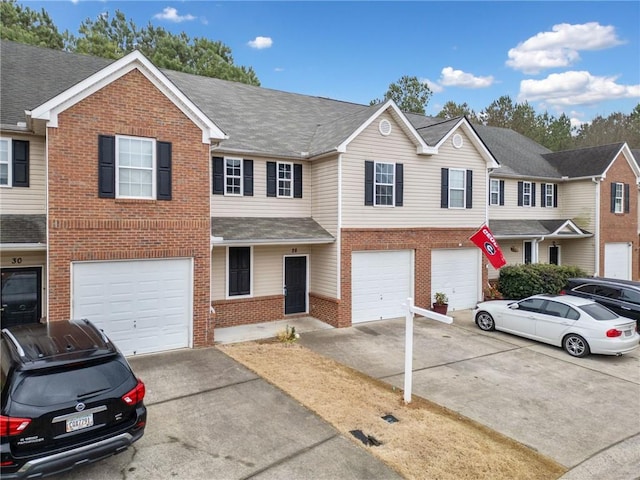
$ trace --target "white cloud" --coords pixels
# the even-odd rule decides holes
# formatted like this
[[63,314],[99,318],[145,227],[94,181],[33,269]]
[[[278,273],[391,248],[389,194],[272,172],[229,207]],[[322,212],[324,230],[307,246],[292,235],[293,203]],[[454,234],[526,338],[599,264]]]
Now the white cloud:
[[273,70],[276,72],[282,72],[286,70],[282,67],[277,67]]
[[545,69],[552,68],[565,67],[573,64],[580,59],[579,51],[605,49],[624,43],[618,39],[613,26],[603,26],[596,22],[591,22],[583,24],[572,25],[566,23],[554,25],[551,32],[541,32],[521,43],[509,50],[506,64],[514,69],[529,74],[535,74]]
[[540,80],[529,79],[521,81],[518,101],[538,101],[550,106],[563,107],[574,105],[590,105],[605,101],[626,98],[640,98],[640,85],[623,85],[616,83],[617,77],[608,77],[594,76],[586,71],[570,71],[558,74],[551,74],[547,78]]
[[184,15],[179,15],[177,9],[170,7],[165,7],[162,12],[154,15],[153,18],[167,21],[176,23],[180,23],[186,21],[191,21],[196,19],[196,17],[190,14]]
[[253,40],[249,41],[248,44],[251,48],[260,49],[270,48],[273,44],[273,40],[269,37],[266,37],[258,36]]
[[438,83],[425,78],[420,80],[421,82],[426,84],[433,93],[440,93],[444,91],[444,87],[439,84]]
[[451,67],[444,67],[441,72],[440,84],[446,86],[452,86],[475,89],[480,88],[485,88],[491,86],[494,82],[493,76],[488,76],[484,77],[472,75],[461,70],[455,70]]

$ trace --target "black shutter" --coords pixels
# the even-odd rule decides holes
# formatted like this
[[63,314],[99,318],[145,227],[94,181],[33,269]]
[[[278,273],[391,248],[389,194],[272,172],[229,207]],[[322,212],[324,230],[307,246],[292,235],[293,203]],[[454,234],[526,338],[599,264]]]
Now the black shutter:
[[504,191],[505,185],[504,180],[500,180],[499,183],[499,203],[500,205],[504,205],[505,204],[504,197]]
[[612,182],[611,185],[611,194],[610,196],[611,200],[611,204],[610,209],[611,213],[615,213],[615,208],[616,188],[616,183]]
[[15,187],[29,187],[29,141],[13,140],[12,145],[13,156],[12,163],[13,176],[12,185]]
[[247,159],[243,159],[243,196],[253,196],[253,160]]
[[546,185],[545,183],[541,183],[541,207],[546,207]]
[[473,182],[473,170],[466,170],[466,196],[465,194],[466,203],[465,208],[470,209],[472,208],[472,204]]
[[365,161],[365,183],[364,202],[365,206],[373,206],[374,175],[374,161]]
[[221,157],[213,157],[212,160],[213,167],[212,188],[212,193],[218,195],[224,195],[224,159]]
[[397,162],[395,169],[395,206],[403,206],[403,164]]
[[303,168],[302,164],[293,164],[293,175],[294,179],[293,184],[293,194],[294,198],[302,198],[303,194],[302,189],[303,185],[302,184],[302,172]]
[[448,208],[448,191],[449,169],[447,168],[442,168],[441,171],[441,208]]
[[165,142],[157,141],[157,200],[172,200],[172,144],[169,142]]
[[99,170],[98,174],[99,186],[99,198],[115,198],[115,137],[111,136],[99,135]]
[[556,208],[557,208],[558,204],[558,185],[556,184],[554,184],[553,191],[553,207]]
[[523,183],[524,182],[520,181],[518,183],[518,206],[523,206]]
[[630,210],[630,185],[628,184],[624,184],[624,212],[629,214]]
[[535,183],[531,183],[531,206],[534,207],[536,206],[536,200],[535,202],[536,194],[536,185]]
[[276,162],[267,162],[267,197],[276,197],[276,183],[277,185],[276,178]]

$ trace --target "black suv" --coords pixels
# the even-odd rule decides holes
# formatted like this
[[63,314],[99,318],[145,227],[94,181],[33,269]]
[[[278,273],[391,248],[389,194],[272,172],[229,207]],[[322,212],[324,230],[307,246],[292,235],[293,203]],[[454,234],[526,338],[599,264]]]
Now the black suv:
[[639,332],[640,330],[640,282],[600,277],[588,277],[586,278],[570,278],[567,282],[566,286],[562,293],[589,298],[615,311],[618,315],[636,320]]
[[126,360],[114,344],[88,320],[78,320],[16,326],[3,329],[0,340],[1,369],[0,454],[0,478],[5,479],[18,479],[45,476],[67,471],[78,465],[95,461],[123,451],[143,436],[146,422],[146,409],[143,403],[146,387],[134,374]]

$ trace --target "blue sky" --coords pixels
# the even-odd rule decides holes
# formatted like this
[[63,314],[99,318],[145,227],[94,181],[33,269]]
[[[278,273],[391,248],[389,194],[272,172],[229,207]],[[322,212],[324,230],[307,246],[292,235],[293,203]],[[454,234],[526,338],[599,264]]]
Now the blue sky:
[[19,1],[22,5],[48,11],[59,30],[76,34],[81,21],[108,12],[111,18],[119,9],[140,28],[150,23],[176,33],[184,31],[190,38],[203,37],[222,42],[231,48],[235,64],[253,67],[263,87],[365,104],[384,95],[389,85],[404,75],[415,76],[428,83],[434,93],[427,107],[427,115],[436,115],[446,101],[465,103],[478,112],[504,94],[519,102],[527,101],[540,113],[546,111],[555,116],[565,113],[575,122],[583,122],[618,111],[628,114],[640,101],[640,2],[556,1],[552,2],[460,1],[439,2],[431,1],[392,2],[378,1],[271,2],[225,1],[66,1]]

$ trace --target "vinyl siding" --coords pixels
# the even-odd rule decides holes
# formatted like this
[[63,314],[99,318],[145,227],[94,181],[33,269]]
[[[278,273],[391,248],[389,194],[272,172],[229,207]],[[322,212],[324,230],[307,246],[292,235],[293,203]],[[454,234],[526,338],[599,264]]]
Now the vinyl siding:
[[593,233],[595,232],[596,196],[596,185],[589,180],[569,182],[561,184],[559,196],[562,195],[562,201],[559,203],[561,218],[567,218],[571,219],[581,228]]
[[[250,156],[231,155],[227,157],[252,159],[254,163],[254,196],[210,195],[211,201],[211,211],[213,217],[311,217],[312,186],[311,173],[309,162],[302,160],[291,161],[272,158],[258,158]],[[266,192],[266,161],[293,163],[303,164],[303,198],[289,198],[267,197]]]
[[[253,246],[252,271],[252,298],[273,295],[283,295],[283,268],[285,255],[303,255],[311,253],[311,248],[307,245],[295,245],[291,246]],[[226,277],[227,247],[214,247],[212,255],[212,297],[214,301],[226,299],[227,281]]]
[[[556,219],[565,218],[561,210],[561,206],[568,201],[563,189],[565,185],[558,182],[558,208],[541,206],[541,183],[555,183],[550,181],[543,182],[537,180],[531,182],[536,184],[535,190],[535,206],[518,206],[518,183],[522,179],[504,179],[497,176],[491,176],[495,179],[504,180],[504,205],[495,205],[489,206],[489,219]],[[483,200],[488,204],[488,196]]]
[[[363,228],[383,226],[393,228],[430,226],[435,227],[468,227],[479,226],[484,221],[486,200],[486,163],[463,132],[459,131],[464,139],[464,146],[459,149],[454,148],[449,138],[440,148],[440,152],[434,156],[416,155],[416,147],[390,115],[383,115],[352,141],[343,157],[343,209],[342,228]],[[404,167],[404,207],[377,207],[364,205],[364,166],[366,160],[378,162],[402,163]],[[460,168],[473,170],[473,209],[440,209],[441,175],[441,168]],[[382,136],[378,130],[379,121],[385,117],[392,125],[392,133],[386,137]]]
[[0,205],[3,214],[46,214],[45,159],[45,139],[41,137],[5,133],[1,133],[0,136],[6,138],[29,141],[29,187],[0,187]]
[[558,242],[561,246],[561,259],[562,265],[571,265],[580,267],[589,275],[593,275],[595,271],[595,241],[594,236],[586,239],[563,240],[562,242]]
[[311,267],[310,284],[310,292],[317,294],[335,298],[339,297],[338,293],[337,282],[338,247],[337,243],[326,245],[316,245],[312,246],[310,260]]

